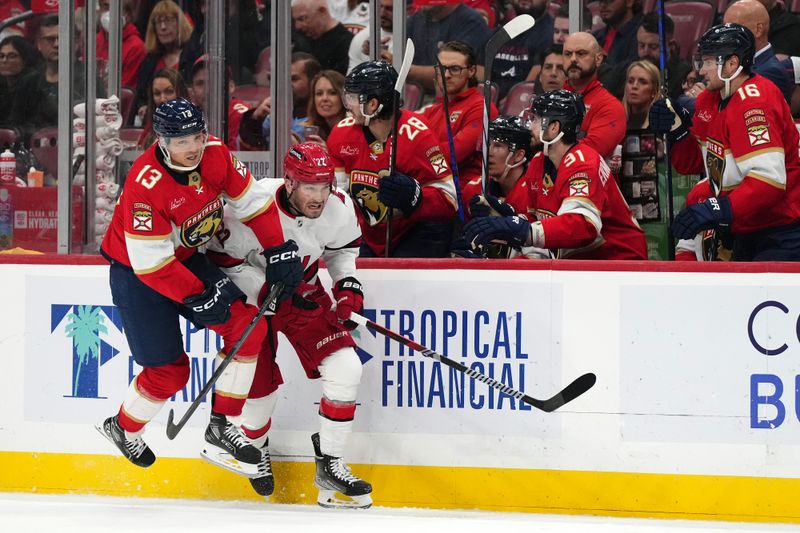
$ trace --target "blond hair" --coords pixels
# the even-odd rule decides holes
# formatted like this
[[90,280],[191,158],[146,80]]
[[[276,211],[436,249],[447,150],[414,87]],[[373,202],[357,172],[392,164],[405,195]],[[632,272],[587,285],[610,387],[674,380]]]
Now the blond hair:
[[179,24],[178,38],[179,48],[190,39],[193,32],[193,28],[179,6],[172,0],[161,0],[155,4],[149,16],[145,39],[145,46],[148,52],[155,55],[161,51],[161,45],[158,40],[155,28],[155,21],[157,17],[166,16],[175,16]]

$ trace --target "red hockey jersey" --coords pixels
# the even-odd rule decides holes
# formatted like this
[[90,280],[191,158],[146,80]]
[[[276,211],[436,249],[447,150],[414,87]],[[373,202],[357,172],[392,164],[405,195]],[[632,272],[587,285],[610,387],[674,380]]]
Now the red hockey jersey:
[[[383,256],[385,247],[387,207],[378,200],[378,183],[381,177],[388,174],[390,163],[391,138],[383,143],[374,138],[368,128],[360,126],[350,117],[344,119],[332,130],[327,142],[328,149],[335,166],[338,187],[350,194],[356,204],[363,235],[364,241],[377,256]],[[420,183],[422,191],[422,203],[407,219],[398,211],[393,212],[392,231],[392,242],[394,246],[419,220],[450,220],[456,212],[456,193],[452,175],[443,153],[433,133],[422,117],[403,109],[398,124],[397,171],[414,178]]]
[[[449,118],[453,135],[453,140],[458,168],[459,182],[465,206],[469,200],[464,193],[467,184],[474,179],[481,176],[482,164],[482,142],[484,98],[476,86],[448,101]],[[421,111],[427,122],[436,132],[440,146],[450,163],[449,144],[444,113],[443,99],[439,96],[435,102]],[[490,121],[497,117],[498,113],[496,106],[492,103],[490,109]]]
[[585,259],[647,259],[646,241],[643,230],[638,225],[611,174],[609,167],[595,150],[581,142],[569,148],[556,170],[552,164],[541,152],[533,157],[526,175],[529,187],[529,217],[540,220],[544,231],[546,249],[557,250],[558,258]]
[[173,173],[165,166],[157,143],[150,147],[136,160],[128,173],[122,194],[117,203],[109,229],[103,240],[102,249],[107,256],[132,268],[141,280],[156,291],[178,302],[203,291],[204,284],[180,262],[194,253],[214,235],[223,217],[223,200],[235,214],[253,230],[263,247],[272,247],[284,242],[280,222],[273,198],[262,184],[253,179],[247,167],[232,156],[220,139],[209,137],[201,163],[195,171],[184,173]]
[[696,174],[703,170],[723,196],[728,196],[732,206],[733,219],[730,230],[732,234],[744,234],[789,224],[800,219],[800,160],[797,153],[800,137],[792,119],[790,109],[779,89],[771,82],[760,76],[753,74],[727,101],[722,101],[720,92],[704,91],[698,96],[690,136],[675,144],[671,153],[673,166],[683,174]]

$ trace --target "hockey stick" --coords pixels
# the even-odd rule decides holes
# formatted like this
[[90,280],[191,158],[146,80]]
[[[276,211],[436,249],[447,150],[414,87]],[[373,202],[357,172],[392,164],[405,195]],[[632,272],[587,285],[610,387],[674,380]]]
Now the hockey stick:
[[[398,141],[398,126],[400,115],[400,100],[407,76],[411,66],[415,52],[415,48],[411,38],[407,39],[403,59],[398,77],[394,87],[393,104],[393,123],[391,133],[392,138],[390,156],[390,175],[395,173],[397,152],[396,145]],[[385,257],[390,257],[391,235],[391,228],[393,208],[388,208],[386,227]]]
[[487,194],[488,152],[488,134],[491,99],[491,77],[493,61],[498,52],[507,42],[533,27],[536,21],[528,14],[517,16],[507,23],[490,38],[485,47],[484,105],[482,149],[483,163],[481,178],[483,194]]
[[355,322],[398,342],[416,351],[420,352],[423,356],[431,358],[488,385],[533,407],[546,412],[552,412],[573,400],[588,391],[596,383],[596,376],[592,373],[588,373],[579,377],[558,393],[549,399],[543,400],[534,398],[514,389],[456,361],[429,349],[374,322],[353,312],[349,319]]
[[235,356],[242,345],[247,339],[258,323],[276,302],[278,296],[283,290],[284,286],[283,282],[277,282],[272,287],[258,310],[258,311],[233,347],[216,369],[206,384],[181,418],[177,424],[173,423],[174,415],[174,410],[170,409],[167,422],[166,433],[170,440],[174,439],[195,411]]
[[[672,168],[671,167],[670,144],[669,133],[664,136],[665,158],[665,172],[667,191],[666,207],[668,216],[668,249],[667,256],[668,260],[675,260],[675,240],[671,229],[674,217]],[[662,79],[662,92],[664,97],[668,98],[667,52],[667,45],[665,37],[664,22],[666,15],[665,11],[664,0],[657,0],[658,20],[658,29],[660,44],[660,52],[659,63]]]
[[456,191],[456,199],[457,203],[459,220],[463,223],[464,219],[463,199],[461,195],[457,161],[455,152],[454,139],[452,129],[450,122],[449,103],[449,98],[447,92],[445,70],[439,62],[437,57],[437,67],[440,73],[442,90],[444,114],[450,154],[450,160]]

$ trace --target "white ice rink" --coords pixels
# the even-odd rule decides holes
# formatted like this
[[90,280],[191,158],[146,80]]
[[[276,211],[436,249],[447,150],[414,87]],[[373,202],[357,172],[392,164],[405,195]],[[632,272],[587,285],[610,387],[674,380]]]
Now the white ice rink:
[[219,533],[360,532],[378,533],[395,532],[414,533],[435,532],[484,533],[493,531],[551,533],[657,533],[680,532],[715,533],[733,532],[740,533],[797,532],[800,526],[794,525],[631,519],[618,518],[460,511],[439,511],[416,509],[373,508],[365,511],[345,510],[328,510],[313,506],[236,502],[141,499],[70,495],[62,496],[19,494],[0,494],[0,533],[50,532],[67,533],[140,533],[163,532]]

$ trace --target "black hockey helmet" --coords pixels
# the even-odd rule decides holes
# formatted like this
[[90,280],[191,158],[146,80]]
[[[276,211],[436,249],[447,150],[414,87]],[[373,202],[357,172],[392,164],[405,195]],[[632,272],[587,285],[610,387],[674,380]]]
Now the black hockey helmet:
[[345,78],[344,89],[346,93],[358,94],[360,103],[364,103],[375,97],[384,107],[391,108],[393,101],[395,84],[398,78],[398,73],[390,63],[382,60],[363,62],[354,67]]
[[755,52],[755,37],[749,29],[737,23],[726,23],[711,27],[700,37],[697,47],[700,56],[715,56],[719,65],[732,55],[736,55],[743,69],[749,70],[753,64]]
[[542,130],[546,129],[549,123],[556,121],[560,122],[561,131],[567,136],[577,136],[585,114],[585,108],[582,95],[561,89],[534,96],[531,102],[530,113],[542,118]]
[[167,138],[186,136],[206,131],[206,125],[202,110],[185,98],[177,99],[161,103],[154,111],[152,119],[152,127],[157,136]]
[[532,152],[531,143],[531,132],[525,120],[518,116],[512,115],[501,115],[494,119],[489,125],[489,137],[490,141],[498,141],[507,145],[510,151],[514,152],[519,149],[524,149],[527,157],[529,158]]

